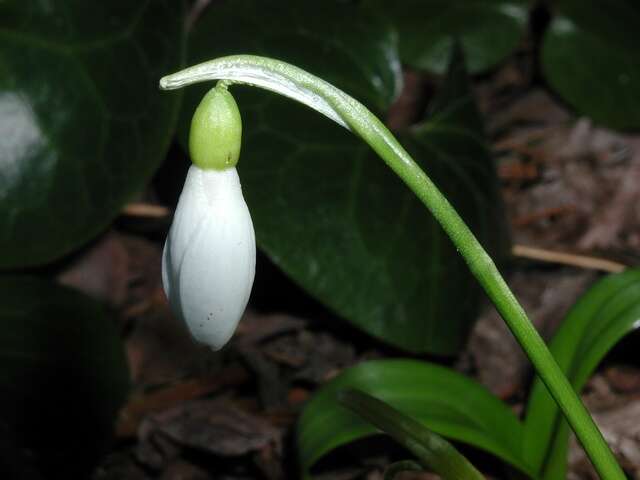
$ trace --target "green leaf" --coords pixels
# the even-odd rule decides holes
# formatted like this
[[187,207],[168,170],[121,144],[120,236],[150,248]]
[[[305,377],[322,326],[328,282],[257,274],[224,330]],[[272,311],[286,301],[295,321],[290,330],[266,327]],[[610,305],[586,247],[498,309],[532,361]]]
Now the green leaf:
[[71,251],[103,229],[114,219],[123,205],[142,189],[164,156],[174,129],[180,97],[163,95],[157,89],[157,79],[181,64],[184,38],[181,2],[173,1],[46,2],[10,0],[0,4],[0,209],[3,221],[0,230],[0,268],[16,268],[44,263]]
[[87,475],[107,446],[111,438],[116,414],[127,394],[129,386],[129,374],[122,344],[115,325],[101,306],[81,294],[34,277],[6,276],[0,278],[0,409],[2,413],[2,428],[7,428],[18,449],[32,452],[31,458],[44,478],[82,478]]
[[384,480],[394,480],[396,476],[404,472],[410,471],[413,472],[424,472],[422,465],[412,460],[402,460],[393,463],[386,467],[384,474]]
[[[423,464],[444,479],[466,480],[481,480],[485,478],[455,447],[439,435],[426,428],[418,421],[400,412],[384,402],[359,390],[347,389],[338,393],[339,402],[348,408],[354,413],[389,435],[419,458]],[[407,466],[413,469],[415,464],[403,464],[403,468]]]
[[520,0],[470,0],[460,1],[438,0],[407,0],[400,2],[391,2],[383,0],[370,0],[370,4],[374,5],[389,17],[398,30],[401,57],[404,62],[414,67],[436,73],[442,73],[446,71],[454,38],[458,38],[462,43],[468,62],[468,68],[473,73],[481,72],[495,66],[516,48],[526,29],[528,16],[527,2]]
[[[640,326],[640,269],[632,269],[619,274],[607,276],[591,288],[573,307],[550,343],[550,348],[556,359],[576,390],[580,391],[598,364],[610,349],[625,335]],[[525,448],[530,464],[539,466],[544,479],[565,478],[567,461],[568,441],[570,430],[560,411],[539,378],[534,383],[528,406],[525,427]]]
[[416,420],[429,429],[442,436],[467,443],[494,454],[524,472],[529,471],[521,453],[522,425],[508,407],[477,383],[452,370],[426,362],[402,359],[365,362],[344,371],[317,392],[302,412],[297,428],[297,442],[301,467],[306,471],[322,456],[334,449],[357,439],[376,434],[376,429],[339,405],[337,401],[338,392],[347,388],[359,389],[376,397]]
[[[355,325],[382,340],[410,351],[449,354],[458,351],[475,316],[479,291],[467,268],[441,229],[411,192],[366,145],[349,133],[308,109],[271,94],[234,86],[233,90],[243,117],[244,138],[239,168],[245,196],[253,217],[258,244],[278,266],[314,296]],[[294,2],[269,6],[259,1],[210,8],[192,37],[190,64],[238,51],[250,51],[297,63],[381,109],[395,96],[396,79],[392,37],[377,19],[344,3],[327,3],[320,14],[309,4]],[[499,252],[504,234],[495,170],[484,144],[480,124],[462,66],[458,65],[428,124],[414,128],[401,137],[404,144],[447,195],[492,252]],[[210,85],[187,89],[181,124],[186,132],[194,107]],[[291,21],[274,21],[270,16],[281,14]]]
[[579,111],[610,127],[634,129],[640,128],[640,55],[640,37],[636,34],[640,29],[640,3],[635,0],[613,0],[605,2],[586,2],[578,0],[563,0],[558,3],[558,12],[545,35],[542,50],[542,65],[546,79],[555,90]]
[[[219,56],[243,53],[277,57],[310,72],[323,72],[325,80],[340,86],[374,109],[385,110],[398,94],[401,87],[400,65],[397,54],[395,33],[383,19],[370,11],[340,0],[325,1],[320,9],[316,3],[285,0],[269,4],[256,0],[223,0],[208,8],[189,36],[189,64],[199,63]],[[193,110],[186,105],[189,121]]]

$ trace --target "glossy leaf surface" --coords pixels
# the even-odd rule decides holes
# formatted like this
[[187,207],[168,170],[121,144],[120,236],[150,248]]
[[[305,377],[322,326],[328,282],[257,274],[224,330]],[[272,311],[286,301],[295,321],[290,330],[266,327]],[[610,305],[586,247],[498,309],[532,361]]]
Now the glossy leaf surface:
[[[125,399],[129,386],[129,375],[123,347],[114,322],[107,317],[103,308],[90,299],[72,290],[55,285],[39,278],[6,276],[0,278],[0,404],[2,414],[2,429],[15,444],[16,450],[32,452],[21,460],[34,465],[45,478],[84,478],[104,451],[112,437],[113,427],[117,411]],[[28,464],[20,465],[21,459],[15,457],[20,472],[26,471]]]
[[[608,276],[597,283],[579,300],[569,313],[551,342],[550,349],[576,390],[580,391],[598,364],[610,349],[626,334],[640,326],[640,270],[632,269],[619,274]],[[565,478],[570,430],[560,411],[542,383],[538,378],[534,384],[528,407],[525,428],[525,451],[531,464],[539,466],[544,479]]]
[[387,15],[398,30],[400,51],[402,61],[414,67],[436,73],[442,73],[446,71],[453,42],[457,38],[461,43],[467,58],[469,70],[474,73],[483,71],[494,66],[511,53],[517,46],[526,31],[528,15],[527,2],[519,0],[469,0],[461,1],[439,0],[413,0],[398,2],[391,2],[384,0],[373,0],[369,2]]
[[[348,389],[339,392],[338,397],[341,404],[360,417],[389,435],[414,454],[431,471],[446,480],[484,480],[482,474],[449,442],[417,421],[376,398],[359,390]],[[416,465],[410,465],[413,469]]]
[[174,128],[180,97],[162,95],[157,88],[157,78],[181,65],[183,46],[182,10],[180,1],[153,1],[131,2],[123,0],[101,2],[69,1],[39,2],[11,0],[0,3],[0,209],[3,218],[0,230],[0,268],[29,266],[44,263],[65,254],[89,239],[106,226],[133,195],[142,189],[166,152]]
[[640,38],[637,33],[640,29],[640,2],[633,0],[613,0],[605,2],[585,2],[578,0],[561,0],[556,15],[545,35],[542,50],[542,65],[546,79],[555,90],[580,112],[612,128],[640,129],[640,111],[638,99],[640,95]]
[[346,370],[319,390],[306,406],[298,422],[297,439],[301,465],[306,471],[321,457],[335,448],[357,439],[375,434],[376,429],[339,404],[337,398],[339,392],[347,388],[359,389],[376,397],[440,435],[470,444],[490,452],[526,472],[527,468],[520,450],[523,432],[521,424],[508,407],[477,383],[449,369],[426,362],[407,360],[380,360],[362,363]]
[[[244,87],[234,87],[233,91],[243,116],[243,149],[238,166],[245,196],[253,217],[259,246],[294,280],[344,318],[378,338],[408,350],[451,354],[461,346],[474,315],[479,291],[465,265],[426,209],[364,143],[323,117],[288,100]],[[190,64],[243,50],[292,62],[335,84],[377,110],[383,110],[395,95],[398,80],[392,33],[374,16],[358,15],[341,1],[315,15],[297,1],[288,8],[261,7],[261,2],[244,2],[240,8],[236,2],[210,8],[193,35]],[[487,246],[498,252],[503,233],[494,169],[483,142],[480,123],[462,66],[458,64],[431,113],[432,121],[402,134],[403,143],[446,193]],[[188,88],[181,124],[186,132],[193,109],[209,86]],[[272,19],[282,15],[291,22]]]

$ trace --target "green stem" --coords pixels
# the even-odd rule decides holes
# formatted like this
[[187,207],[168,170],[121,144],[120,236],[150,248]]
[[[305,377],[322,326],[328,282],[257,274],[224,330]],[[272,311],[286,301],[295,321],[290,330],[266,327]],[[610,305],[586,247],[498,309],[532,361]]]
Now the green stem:
[[194,66],[161,79],[160,86],[164,89],[173,89],[199,82],[218,79],[258,86],[292,98],[320,112],[361,137],[408,186],[431,212],[450,238],[528,356],[540,377],[566,417],[602,479],[626,479],[623,472],[590,415],[499,272],[493,261],[449,202],[384,125],[363,105],[332,85],[290,64],[269,58],[245,55],[238,55],[217,59]]

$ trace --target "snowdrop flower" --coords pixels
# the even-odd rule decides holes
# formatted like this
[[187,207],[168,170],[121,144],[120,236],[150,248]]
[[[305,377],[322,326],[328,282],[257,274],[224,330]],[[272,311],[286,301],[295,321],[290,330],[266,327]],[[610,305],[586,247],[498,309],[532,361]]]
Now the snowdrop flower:
[[164,247],[162,263],[162,277],[164,289],[174,313],[185,321],[193,337],[215,350],[222,348],[233,334],[247,304],[254,279],[256,251],[252,221],[241,191],[241,186],[235,166],[240,153],[241,121],[237,105],[225,85],[219,84],[205,96],[195,112],[191,126],[189,148],[193,164],[190,168],[176,209],[172,225]]

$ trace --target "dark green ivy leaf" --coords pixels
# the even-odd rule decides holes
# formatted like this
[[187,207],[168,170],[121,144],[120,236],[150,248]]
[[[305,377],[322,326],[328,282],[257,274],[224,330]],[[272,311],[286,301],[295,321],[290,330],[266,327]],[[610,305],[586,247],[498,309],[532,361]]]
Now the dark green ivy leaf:
[[579,111],[612,128],[636,129],[640,128],[640,42],[640,3],[636,0],[609,0],[605,2],[586,2],[578,0],[563,0],[558,2],[558,11],[545,35],[542,50],[542,65],[546,78],[554,89]]
[[142,189],[164,156],[173,132],[180,96],[161,95],[157,87],[158,78],[181,65],[183,48],[183,19],[181,2],[167,0],[88,2],[83,0],[42,2],[11,0],[0,3],[0,216],[0,268],[13,268],[41,264],[67,253],[92,237],[112,221],[123,205]]
[[[233,87],[243,117],[244,137],[239,169],[245,195],[254,219],[258,244],[273,261],[305,289],[343,317],[370,334],[408,351],[452,354],[461,346],[476,311],[478,290],[466,266],[439,227],[413,194],[362,141],[318,114],[291,101],[247,87]],[[260,54],[291,62],[333,83],[377,110],[384,110],[396,94],[398,78],[393,34],[373,13],[342,2],[327,2],[321,12],[306,2],[280,2],[277,7],[247,0],[214,4],[196,26],[190,45],[189,65],[229,54],[245,53]],[[502,233],[495,175],[462,66],[458,64],[432,115],[433,121],[402,134],[401,141],[450,197],[486,245],[495,248]],[[209,86],[188,88],[180,127],[186,132],[192,112]]]
[[4,445],[0,454],[0,469],[11,469],[11,463],[15,463],[19,477],[0,472],[3,478],[21,478],[30,463],[45,478],[85,478],[104,451],[112,437],[116,413],[128,394],[129,376],[123,347],[116,327],[100,305],[81,294],[34,277],[6,276],[0,278],[0,410],[0,443],[11,441],[16,452],[30,452],[23,458],[10,458]]
[[527,0],[405,0],[401,1],[369,0],[367,1],[388,16],[398,31],[400,50],[402,61],[416,68],[442,74],[446,71],[454,38],[459,38],[467,58],[469,70],[473,73],[481,72],[496,65],[516,48],[526,29],[528,16]]

